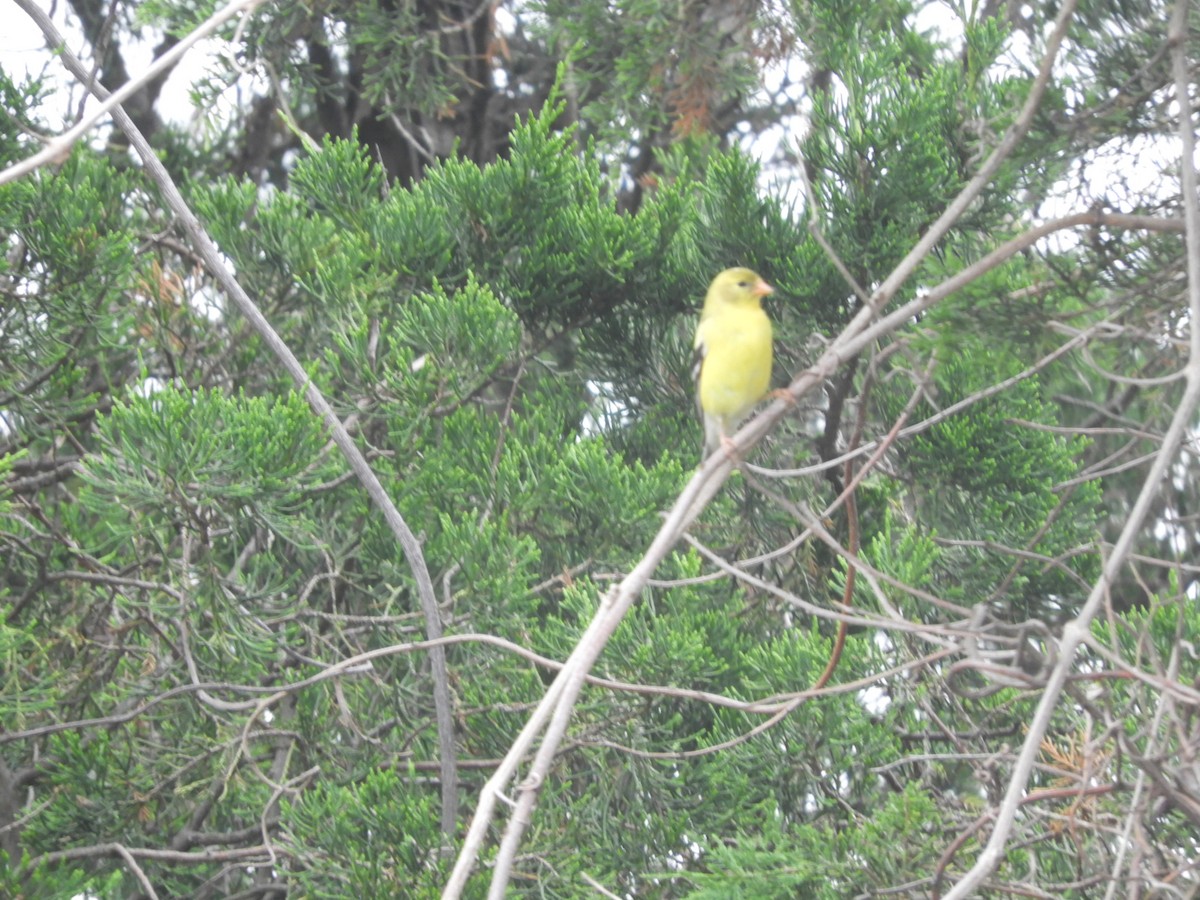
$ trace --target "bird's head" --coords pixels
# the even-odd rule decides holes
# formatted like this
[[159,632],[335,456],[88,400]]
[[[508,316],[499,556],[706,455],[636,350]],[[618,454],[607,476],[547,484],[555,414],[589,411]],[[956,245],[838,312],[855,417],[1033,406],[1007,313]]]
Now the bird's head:
[[751,306],[759,307],[761,298],[774,292],[773,288],[755,272],[746,268],[730,268],[717,275],[710,285],[706,299],[706,306],[710,303]]

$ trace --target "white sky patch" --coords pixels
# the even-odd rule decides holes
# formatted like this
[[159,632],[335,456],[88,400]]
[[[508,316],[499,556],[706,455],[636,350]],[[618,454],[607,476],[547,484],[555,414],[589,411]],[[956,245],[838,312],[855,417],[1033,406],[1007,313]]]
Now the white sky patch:
[[517,20],[508,9],[503,6],[498,6],[493,13],[496,32],[505,36],[513,34],[517,25]]
[[751,106],[760,106],[779,101],[790,102],[798,111],[785,116],[759,133],[754,133],[748,121],[739,125],[738,143],[742,150],[762,165],[759,184],[765,194],[779,199],[793,210],[803,208],[803,185],[795,176],[795,161],[799,158],[801,145],[808,128],[809,103],[804,93],[804,82],[808,69],[802,58],[797,54],[787,59],[775,62],[763,69],[761,87],[753,93],[750,99]]
[[[1091,208],[1120,213],[1130,213],[1152,208],[1180,194],[1179,173],[1181,146],[1177,137],[1142,135],[1110,142],[1086,153],[1072,163],[1067,175],[1053,186],[1036,211],[1039,222],[1087,211]],[[1086,237],[1086,231],[1065,230],[1052,233],[1037,244],[1043,252],[1064,253],[1078,246]]]
[[[42,76],[53,90],[42,109],[30,111],[50,122],[59,121],[64,131],[68,125],[66,118],[77,113],[82,89],[57,60],[47,52],[44,36],[29,17],[19,13],[5,23],[5,29],[0,32],[0,65],[12,80],[18,83]],[[215,108],[198,109],[193,99],[193,87],[214,66],[220,54],[228,53],[230,45],[224,40],[211,38],[200,42],[188,52],[172,70],[163,86],[156,108],[166,122],[182,126],[194,125],[202,117],[231,118],[240,113],[249,95],[264,93],[269,87],[267,80],[250,72],[222,95],[220,104]],[[143,27],[141,39],[126,35],[120,48],[127,71],[135,78],[151,65],[155,48],[162,42],[162,31]],[[94,59],[77,21],[65,4],[53,4],[51,18],[71,50],[88,65]],[[92,141],[107,141],[106,128],[102,126],[91,131]]]
[[[47,62],[46,46],[42,34],[31,19],[23,14],[10,17],[6,22],[4,30],[0,30],[0,57],[3,61],[3,67],[14,79],[19,80],[23,77],[35,77],[41,73]],[[67,33],[63,20],[62,7],[52,17],[60,31]],[[72,33],[78,38],[79,32],[72,28]]]
[[921,6],[914,17],[913,26],[916,31],[923,34],[932,32],[938,39],[957,47],[965,36],[965,27],[955,6],[947,2],[935,2]]
[[[213,323],[225,320],[227,316],[224,294],[211,284],[205,284],[202,288],[191,295],[190,300],[193,309],[206,320]],[[231,272],[235,271],[231,263],[227,263]]]

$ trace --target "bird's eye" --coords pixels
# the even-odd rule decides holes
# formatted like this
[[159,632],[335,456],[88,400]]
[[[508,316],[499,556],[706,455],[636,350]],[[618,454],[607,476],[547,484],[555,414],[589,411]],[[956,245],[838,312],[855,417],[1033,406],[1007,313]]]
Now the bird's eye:
[[739,283],[738,281],[738,286],[744,288],[749,286],[749,282],[745,281],[740,281]]

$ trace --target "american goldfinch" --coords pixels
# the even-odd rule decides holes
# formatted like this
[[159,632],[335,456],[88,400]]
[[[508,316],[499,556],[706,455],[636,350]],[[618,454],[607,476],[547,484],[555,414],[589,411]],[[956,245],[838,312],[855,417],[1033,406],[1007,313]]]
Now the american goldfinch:
[[703,416],[705,431],[704,456],[708,456],[720,445],[729,445],[729,435],[768,390],[772,367],[772,326],[759,300],[775,290],[757,274],[747,268],[730,268],[718,274],[710,284],[695,335],[693,377],[696,382],[698,406]]

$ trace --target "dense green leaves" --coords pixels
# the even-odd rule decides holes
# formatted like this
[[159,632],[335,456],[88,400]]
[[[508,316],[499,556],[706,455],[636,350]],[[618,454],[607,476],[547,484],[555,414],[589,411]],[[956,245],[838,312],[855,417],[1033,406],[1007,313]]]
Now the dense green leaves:
[[[377,3],[296,5],[248,20],[242,64],[261,65],[274,92],[215,137],[166,126],[155,138],[239,279],[336,409],[420,542],[445,634],[463,826],[486,780],[617,578],[636,564],[696,463],[699,441],[689,378],[695,313],[710,276],[730,264],[751,265],[775,286],[776,386],[807,368],[862,304],[838,263],[869,292],[912,247],[1000,141],[1030,90],[1022,35],[1000,17],[962,23],[963,34],[917,26],[920,4],[850,0],[773,6],[631,2],[484,6],[447,0],[418,8]],[[590,897],[592,879],[628,897],[926,896],[970,865],[1054,658],[1055,629],[1089,594],[1176,401],[1190,315],[1180,301],[1178,242],[1097,227],[1083,239],[1037,244],[866,347],[769,435],[735,474],[670,555],[604,649],[543,792],[509,889],[519,896]],[[442,835],[438,729],[416,574],[306,403],[193,258],[150,184],[119,148],[79,149],[60,165],[0,188],[0,894],[137,897],[143,876],[160,896],[430,896],[441,888],[462,833]],[[1139,565],[1123,572],[1057,707],[996,892],[1085,896],[1078,872],[1115,872],[1120,884],[1187,883],[1193,818],[1170,790],[1186,793],[1187,709],[1191,694],[1193,467],[1176,467],[1141,538]],[[1164,114],[1161,24],[1120,5],[1089,10],[1078,42],[1103,78],[1056,77],[1030,135],[895,299],[905,300],[961,271],[1029,224],[1089,148],[1152,132]],[[781,202],[742,136],[784,132],[772,174],[802,165],[816,205]],[[4,113],[30,129],[44,87],[0,76]],[[193,4],[149,3],[139,19],[178,31],[204,11]],[[1143,872],[1118,871],[1126,825],[1154,847]],[[855,616],[826,692],[804,697],[826,670],[843,616]],[[228,60],[195,89],[216,104],[236,70]],[[0,128],[4,163],[29,151],[28,141]],[[1134,207],[1157,213],[1177,201],[1143,198]],[[1128,102],[1107,93],[1145,77]],[[117,42],[132,9],[117,3]],[[704,547],[747,576],[713,566]],[[843,490],[868,465],[848,507]],[[485,864],[467,894],[483,895]]]

